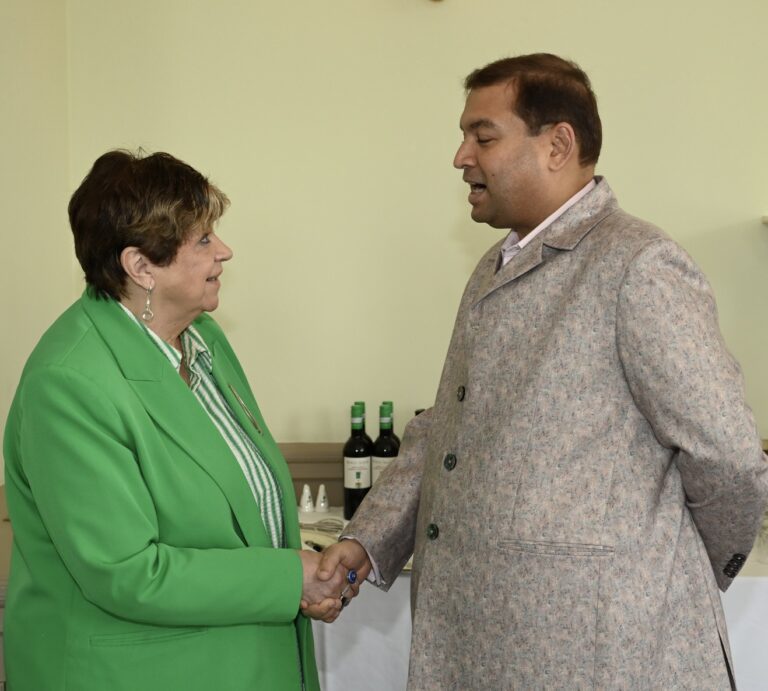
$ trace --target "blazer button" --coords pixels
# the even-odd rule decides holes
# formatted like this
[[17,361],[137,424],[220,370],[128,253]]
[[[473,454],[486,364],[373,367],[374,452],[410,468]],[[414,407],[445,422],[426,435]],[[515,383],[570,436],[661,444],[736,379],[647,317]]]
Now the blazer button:
[[446,470],[451,471],[454,469],[457,463],[457,459],[455,455],[449,452],[444,458],[443,464]]
[[457,398],[459,402],[463,401],[465,397],[466,391],[465,387],[462,385],[458,387],[457,392]]
[[427,526],[427,537],[431,540],[436,540],[439,534],[439,529],[437,525],[432,523]]

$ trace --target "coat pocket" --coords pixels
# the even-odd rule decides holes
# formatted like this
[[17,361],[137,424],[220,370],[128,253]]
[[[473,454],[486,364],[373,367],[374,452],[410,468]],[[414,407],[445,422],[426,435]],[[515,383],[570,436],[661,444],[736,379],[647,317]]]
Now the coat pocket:
[[572,542],[500,539],[494,560],[496,588],[506,605],[508,635],[504,653],[507,665],[500,688],[593,688],[599,658],[599,633],[601,625],[601,576],[612,567],[614,548],[607,545]]
[[155,630],[149,629],[113,634],[95,634],[90,636],[90,650],[85,664],[81,665],[71,680],[71,688],[91,691],[106,689],[110,691],[168,691],[177,689],[187,691],[208,691],[216,687],[217,679],[220,675],[215,656],[211,657],[207,649],[208,629],[184,627],[163,629],[159,627]]
[[496,545],[503,551],[555,556],[578,557],[604,557],[611,556],[614,552],[614,548],[609,546],[597,544],[562,542],[521,540],[517,539],[500,539]]
[[185,638],[200,636],[208,631],[204,628],[182,628],[184,629],[156,630],[147,630],[113,634],[91,635],[90,642],[92,647],[114,647],[161,643],[172,643]]

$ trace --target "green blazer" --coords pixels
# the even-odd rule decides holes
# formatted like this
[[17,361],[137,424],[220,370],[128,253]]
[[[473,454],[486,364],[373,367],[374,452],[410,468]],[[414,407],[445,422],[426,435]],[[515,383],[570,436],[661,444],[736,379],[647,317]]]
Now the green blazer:
[[[27,362],[8,418],[4,442],[7,500],[15,537],[5,613],[5,659],[10,691],[274,691],[318,688],[310,622],[299,613],[302,579],[299,530],[292,483],[286,464],[264,421],[236,356],[215,321],[205,314],[194,323],[211,350],[215,380],[241,423],[271,467],[281,489],[287,549],[273,549],[245,477],[201,405],[163,355],[114,300],[97,300],[86,293],[48,329]],[[248,410],[232,395],[233,386]]]

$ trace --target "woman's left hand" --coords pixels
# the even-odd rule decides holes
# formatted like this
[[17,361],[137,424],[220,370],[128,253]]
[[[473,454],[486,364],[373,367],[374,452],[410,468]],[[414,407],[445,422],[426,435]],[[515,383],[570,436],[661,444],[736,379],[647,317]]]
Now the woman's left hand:
[[305,616],[328,623],[332,623],[340,614],[342,607],[339,599],[329,598],[318,603],[310,605],[302,601],[301,611]]

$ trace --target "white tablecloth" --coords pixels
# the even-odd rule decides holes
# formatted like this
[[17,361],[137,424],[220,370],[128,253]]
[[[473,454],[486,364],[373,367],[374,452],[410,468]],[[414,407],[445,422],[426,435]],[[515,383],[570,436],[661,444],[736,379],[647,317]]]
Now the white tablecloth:
[[727,621],[730,642],[735,668],[737,687],[740,691],[765,691],[768,687],[768,578],[760,577],[737,577],[722,598]]
[[[402,574],[387,594],[368,584],[364,584],[360,596],[353,601],[336,623],[329,625],[314,623],[316,653],[322,691],[349,691],[354,688],[369,691],[402,691],[406,684],[411,627],[410,620],[410,575]],[[768,687],[768,578],[739,577],[723,597],[739,691],[766,691]]]
[[314,622],[315,645],[321,688],[325,691],[349,691],[357,689],[368,691],[402,691],[406,686],[411,629],[410,610],[410,575],[406,573],[399,576],[387,594],[368,583],[363,584],[360,595],[351,602],[336,622],[330,625]]

